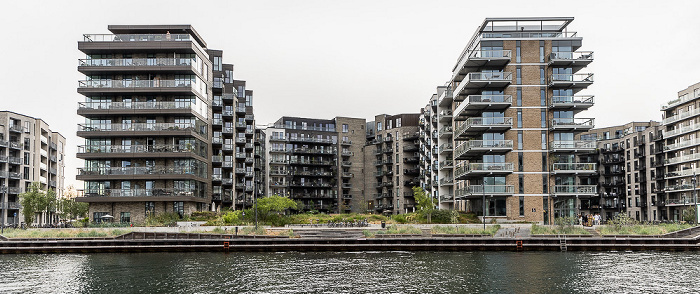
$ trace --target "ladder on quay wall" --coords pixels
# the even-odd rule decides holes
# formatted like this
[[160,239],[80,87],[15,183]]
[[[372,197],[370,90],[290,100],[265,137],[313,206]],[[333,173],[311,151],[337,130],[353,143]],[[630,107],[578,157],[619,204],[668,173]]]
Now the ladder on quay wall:
[[559,236],[560,245],[560,249],[562,252],[566,252],[567,250],[566,235],[559,235],[558,238]]

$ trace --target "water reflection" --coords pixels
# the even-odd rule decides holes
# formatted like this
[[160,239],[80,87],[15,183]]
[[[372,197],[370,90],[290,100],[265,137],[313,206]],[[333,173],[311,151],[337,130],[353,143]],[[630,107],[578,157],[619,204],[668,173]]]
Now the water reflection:
[[490,293],[517,292],[532,293],[669,292],[694,292],[700,284],[690,277],[700,264],[694,253],[648,252],[597,252],[593,253],[523,252],[376,252],[310,253],[289,252],[285,253],[184,253],[25,255],[0,255],[0,293],[24,293],[28,292],[65,293],[300,293]]

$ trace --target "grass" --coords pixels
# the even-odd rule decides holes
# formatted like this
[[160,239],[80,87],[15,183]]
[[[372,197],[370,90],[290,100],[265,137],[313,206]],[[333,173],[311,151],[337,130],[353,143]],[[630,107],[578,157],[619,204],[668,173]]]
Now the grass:
[[91,229],[84,229],[28,229],[24,230],[20,229],[5,229],[3,235],[8,238],[71,238],[94,237],[112,237],[117,236],[131,232],[129,229],[114,229],[110,230],[106,229],[99,230]]
[[681,230],[686,229],[693,227],[693,225],[689,224],[677,224],[673,223],[671,224],[647,225],[616,226],[612,226],[608,225],[600,227],[599,231],[601,235],[659,235]]
[[461,226],[433,226],[431,230],[431,234],[460,234],[475,235],[480,234],[489,235],[493,236],[500,228],[500,225],[490,225],[485,230],[482,228],[472,228]]
[[386,229],[377,231],[363,230],[364,237],[373,237],[377,234],[381,235],[390,234],[399,234],[403,235],[408,234],[422,234],[421,229],[411,226],[402,226],[400,227],[396,225],[389,225]]
[[590,233],[584,229],[579,227],[569,226],[544,226],[533,224],[531,228],[531,234],[536,235],[557,235],[561,234],[568,235],[590,235]]

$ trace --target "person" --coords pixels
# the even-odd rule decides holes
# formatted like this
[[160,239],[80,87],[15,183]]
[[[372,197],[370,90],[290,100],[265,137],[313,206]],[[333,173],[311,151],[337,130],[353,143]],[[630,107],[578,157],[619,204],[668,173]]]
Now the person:
[[171,35],[169,31],[166,31],[166,40],[170,41],[171,39]]
[[579,225],[583,225],[583,218],[581,213],[579,213],[578,217],[578,221]]

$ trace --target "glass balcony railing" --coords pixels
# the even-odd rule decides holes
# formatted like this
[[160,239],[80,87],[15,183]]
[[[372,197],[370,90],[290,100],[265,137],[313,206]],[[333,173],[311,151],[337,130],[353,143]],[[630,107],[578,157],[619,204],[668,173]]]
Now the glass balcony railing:
[[190,109],[194,110],[196,104],[189,102],[160,101],[161,102],[79,102],[79,109],[115,110],[128,110],[145,109],[149,110],[170,109]]
[[88,125],[78,124],[78,131],[89,132],[125,131],[187,131],[187,130],[196,132],[203,135],[206,134],[206,125],[201,125],[185,123],[112,123],[110,124],[102,124]]
[[191,80],[119,80],[105,79],[103,80],[83,80],[79,81],[78,88],[191,88],[195,89],[196,82]]
[[551,120],[552,127],[554,128],[563,127],[561,128],[576,127],[588,127],[592,128],[594,125],[594,118],[556,118]]
[[595,76],[591,73],[581,73],[579,74],[552,74],[550,78],[550,83],[555,82],[593,82],[593,76]]
[[554,194],[597,194],[597,185],[554,185]]
[[554,141],[550,142],[550,149],[595,149],[596,147],[596,141],[571,140],[573,141]]
[[[179,145],[102,145],[96,146],[92,145],[78,145],[78,153],[153,153],[186,152],[193,152],[201,156],[206,156],[206,146],[200,146],[199,148],[195,148],[195,146]],[[196,151],[200,148],[199,152]]]
[[577,51],[575,52],[554,52],[550,53],[549,57],[549,61],[560,60],[574,61],[578,60],[585,61],[593,61],[593,51]]
[[550,106],[567,105],[577,104],[588,105],[594,105],[594,96],[590,95],[584,95],[578,96],[555,96],[551,97],[550,102]]
[[78,168],[78,176],[86,176],[119,175],[193,175],[201,177],[207,177],[207,173],[204,168],[190,167],[107,167],[103,168]]
[[494,38],[515,38],[520,39],[537,38],[535,39],[544,38],[575,38],[577,34],[576,32],[482,32],[480,37],[485,39]]
[[512,54],[512,50],[475,50],[470,53],[469,58],[472,59],[485,59],[506,58],[510,58]]
[[596,167],[596,163],[554,163],[551,171],[558,172],[595,172],[597,171]]
[[135,66],[190,66],[196,62],[190,58],[106,58],[104,59],[79,59],[79,66],[97,67],[96,66],[102,67]]
[[205,198],[205,191],[197,189],[181,189],[159,188],[155,188],[153,189],[109,189],[87,190],[84,191],[84,197],[175,197],[180,196]]
[[514,185],[472,185],[465,188],[459,189],[462,190],[458,192],[457,195],[471,195],[494,194],[514,194]]

